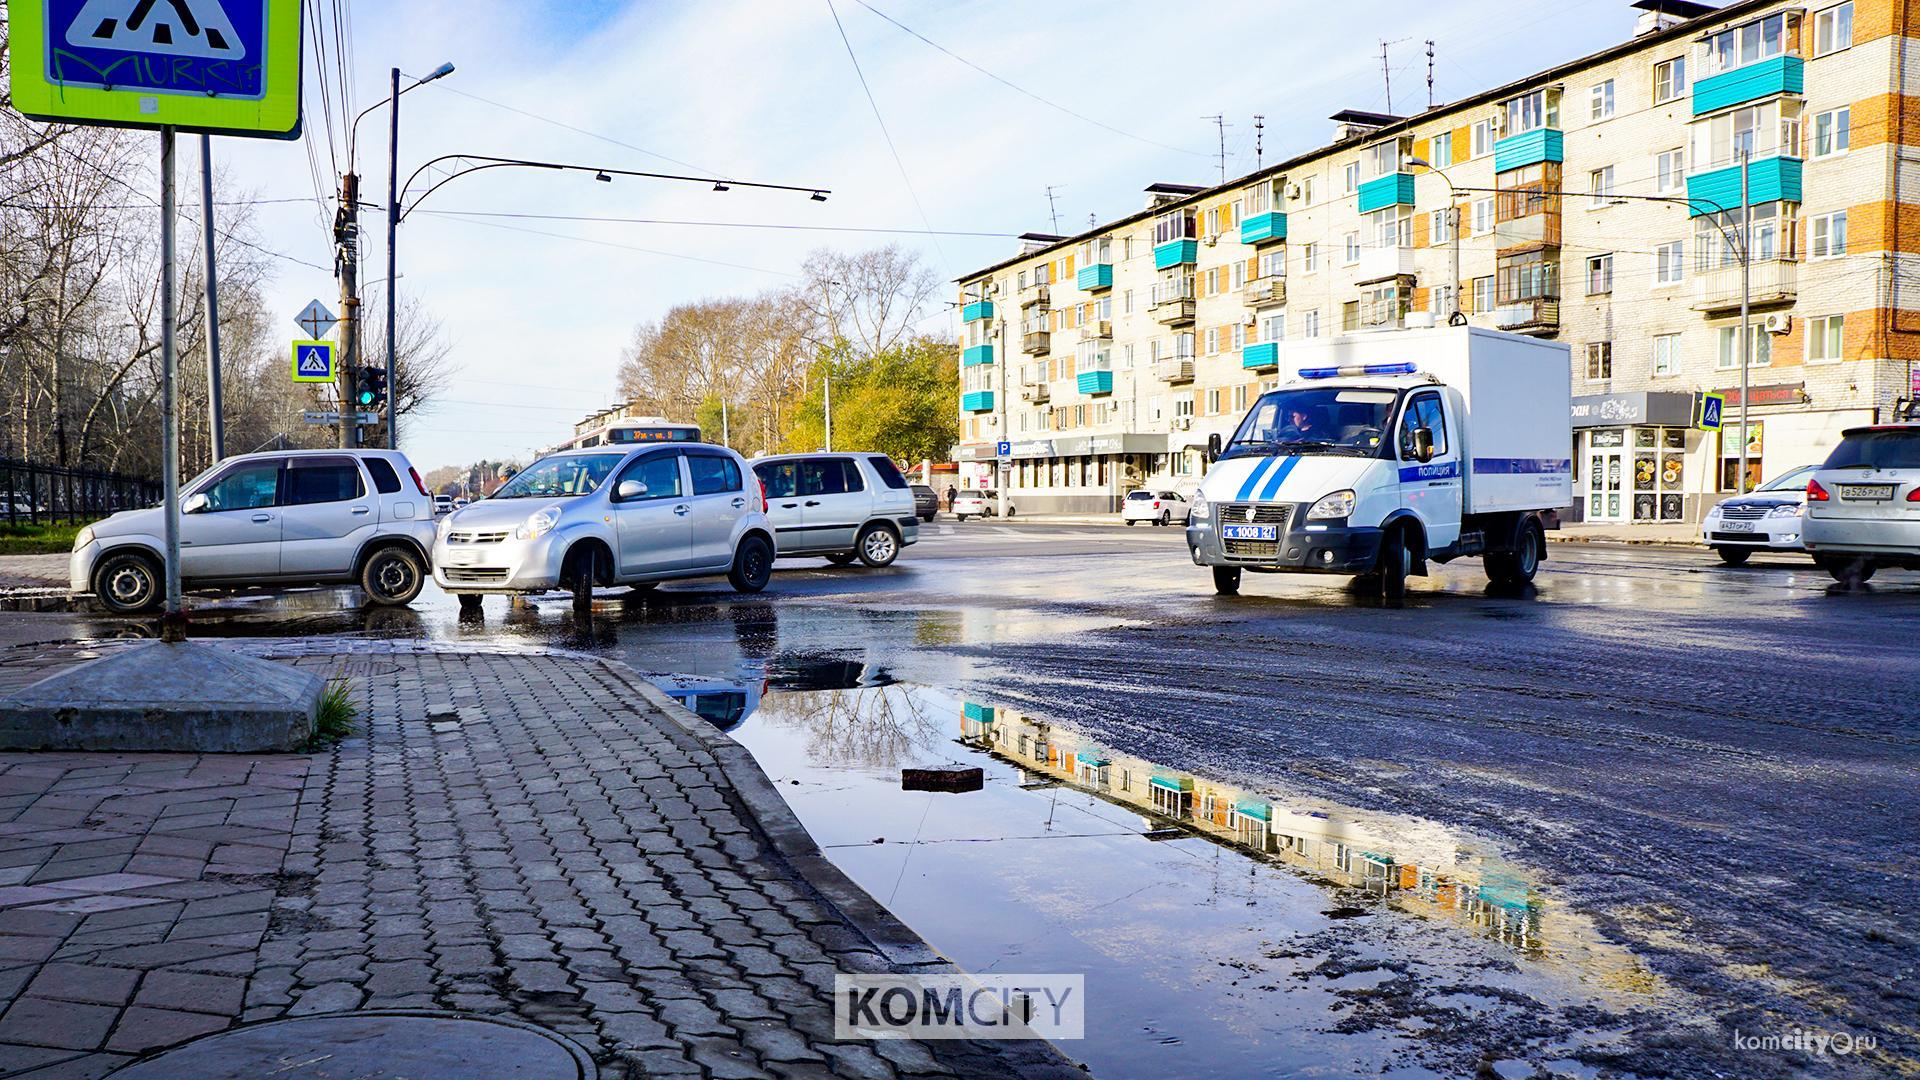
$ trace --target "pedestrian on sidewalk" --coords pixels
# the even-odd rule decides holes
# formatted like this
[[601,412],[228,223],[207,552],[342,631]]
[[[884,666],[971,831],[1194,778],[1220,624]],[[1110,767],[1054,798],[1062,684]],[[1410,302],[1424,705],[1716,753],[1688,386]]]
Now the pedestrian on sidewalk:
[[946,492],[946,499],[948,512],[951,513],[957,498],[958,493],[956,487],[950,484]]

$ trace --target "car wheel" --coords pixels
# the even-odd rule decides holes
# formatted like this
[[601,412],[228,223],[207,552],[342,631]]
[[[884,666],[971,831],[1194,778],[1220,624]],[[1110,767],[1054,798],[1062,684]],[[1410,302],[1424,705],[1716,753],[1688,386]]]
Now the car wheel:
[[582,550],[570,552],[567,558],[568,569],[561,576],[569,583],[574,611],[590,611],[598,567],[598,552],[596,548],[589,546]]
[[843,567],[851,564],[858,556],[853,552],[839,552],[826,555],[825,557],[830,564]]
[[1125,526],[1131,527],[1137,523],[1136,519],[1125,519],[1124,522]]
[[417,597],[424,584],[425,568],[421,558],[412,550],[401,547],[387,547],[374,552],[362,567],[360,583],[372,603],[383,606],[405,606]]
[[1238,595],[1242,578],[1242,571],[1240,567],[1216,566],[1211,569],[1217,595]]
[[1169,526],[1171,523],[1170,511],[1163,511],[1157,523],[1161,527]]
[[1731,566],[1741,566],[1748,562],[1751,554],[1750,549],[1724,546],[1718,546],[1714,550],[1725,564]]
[[1872,577],[1876,568],[1870,560],[1864,557],[1852,557],[1841,556],[1821,558],[1819,563],[1835,580],[1850,587],[1864,583]]
[[478,594],[464,593],[457,595],[459,610],[462,615],[478,615],[482,609],[482,596]]
[[1016,515],[1016,509],[1013,504],[1009,503],[1007,507],[1006,516],[1010,519]]
[[161,570],[153,557],[138,551],[127,551],[108,555],[96,570],[94,578],[94,591],[104,605],[115,614],[141,614],[157,609],[162,602]]
[[742,540],[736,549],[734,561],[728,575],[729,582],[736,591],[743,593],[757,593],[764,589],[770,580],[774,552],[768,542],[757,536],[748,536]]
[[867,566],[877,568],[888,566],[896,560],[900,550],[900,539],[893,529],[884,525],[871,525],[862,531],[856,543],[859,558]]

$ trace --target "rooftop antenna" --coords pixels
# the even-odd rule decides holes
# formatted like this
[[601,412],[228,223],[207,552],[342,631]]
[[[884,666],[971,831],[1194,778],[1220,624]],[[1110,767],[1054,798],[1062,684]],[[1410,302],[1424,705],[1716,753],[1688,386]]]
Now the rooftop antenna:
[[1226,180],[1226,155],[1224,143],[1224,131],[1227,126],[1221,113],[1216,115],[1202,117],[1202,119],[1213,121],[1216,125],[1219,145],[1219,163],[1220,183],[1224,184]]
[[1431,39],[1425,40],[1427,63],[1427,95],[1428,99],[1427,106],[1430,111],[1435,106],[1434,81],[1435,42]]
[[1391,74],[1388,56],[1388,43],[1384,39],[1380,43],[1383,77],[1385,83],[1386,101],[1385,112],[1391,116],[1393,112],[1391,93]]
[[1045,190],[1049,205],[1051,221],[1054,234],[1058,235],[1060,231],[1055,192],[1065,185],[1048,185]]
[[1091,211],[1088,216],[1088,225],[1089,229],[1097,227],[1097,214]]
[[1254,122],[1255,139],[1256,171],[1261,167],[1263,156],[1262,150],[1263,146],[1263,115],[1255,114],[1253,118]]

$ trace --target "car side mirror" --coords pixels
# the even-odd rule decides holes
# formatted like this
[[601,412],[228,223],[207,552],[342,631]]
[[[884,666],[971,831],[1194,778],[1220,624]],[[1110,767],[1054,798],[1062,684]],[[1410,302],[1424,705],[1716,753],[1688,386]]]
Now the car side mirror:
[[649,490],[644,482],[637,480],[623,480],[616,486],[616,498],[620,501],[635,500],[645,498]]
[[1208,436],[1206,448],[1207,459],[1209,463],[1217,461],[1222,451],[1222,443],[1221,436],[1217,433],[1213,433]]
[[195,493],[188,496],[182,503],[181,510],[182,514],[190,514],[204,512],[210,503],[205,493]]
[[1412,433],[1413,455],[1416,460],[1423,463],[1431,461],[1435,453],[1432,429],[1425,427],[1419,427],[1414,429]]

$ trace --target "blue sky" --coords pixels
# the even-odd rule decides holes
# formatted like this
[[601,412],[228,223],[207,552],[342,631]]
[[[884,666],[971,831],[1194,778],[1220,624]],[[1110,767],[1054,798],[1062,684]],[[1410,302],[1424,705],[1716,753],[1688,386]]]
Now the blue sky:
[[[518,454],[557,440],[578,416],[611,399],[620,351],[635,325],[680,302],[789,284],[807,250],[898,241],[920,250],[945,278],[1010,255],[1017,232],[1052,230],[1045,188],[1055,186],[1062,231],[1137,210],[1147,182],[1217,180],[1215,113],[1226,115],[1229,176],[1254,167],[1252,115],[1264,114],[1267,163],[1326,142],[1339,108],[1385,109],[1379,36],[1389,34],[1395,112],[1426,104],[1425,38],[1436,40],[1435,92],[1443,103],[1627,38],[1635,15],[1624,0],[1349,0],[1345,4],[1234,0],[1179,6],[1130,0],[1069,4],[1027,0],[833,1],[905,168],[895,163],[824,0],[585,0],[527,5],[495,0],[418,0],[350,8],[353,109],[384,96],[390,66],[418,75],[449,59],[458,72],[404,98],[401,176],[438,153],[494,154],[655,171],[711,171],[749,179],[832,188],[831,200],[625,179],[599,184],[586,175],[504,170],[460,179],[433,195],[400,230],[401,289],[427,302],[453,341],[458,383],[434,410],[403,429],[403,446],[422,468]],[[289,318],[310,299],[336,297],[308,150],[322,175],[344,164],[338,134],[331,142],[311,68],[306,102],[311,145],[221,139],[215,146],[232,195],[309,201],[262,203],[255,218],[266,244],[285,255],[270,293]],[[377,201],[385,191],[385,114],[362,123],[358,167]],[[578,221],[563,217],[621,217],[895,230],[896,234]],[[946,56],[879,17],[876,10],[1050,103],[1033,100]],[[377,219],[365,226],[369,279],[383,276],[384,239]],[[925,228],[1000,235],[928,237]],[[543,214],[559,218],[484,217],[473,214]]]

